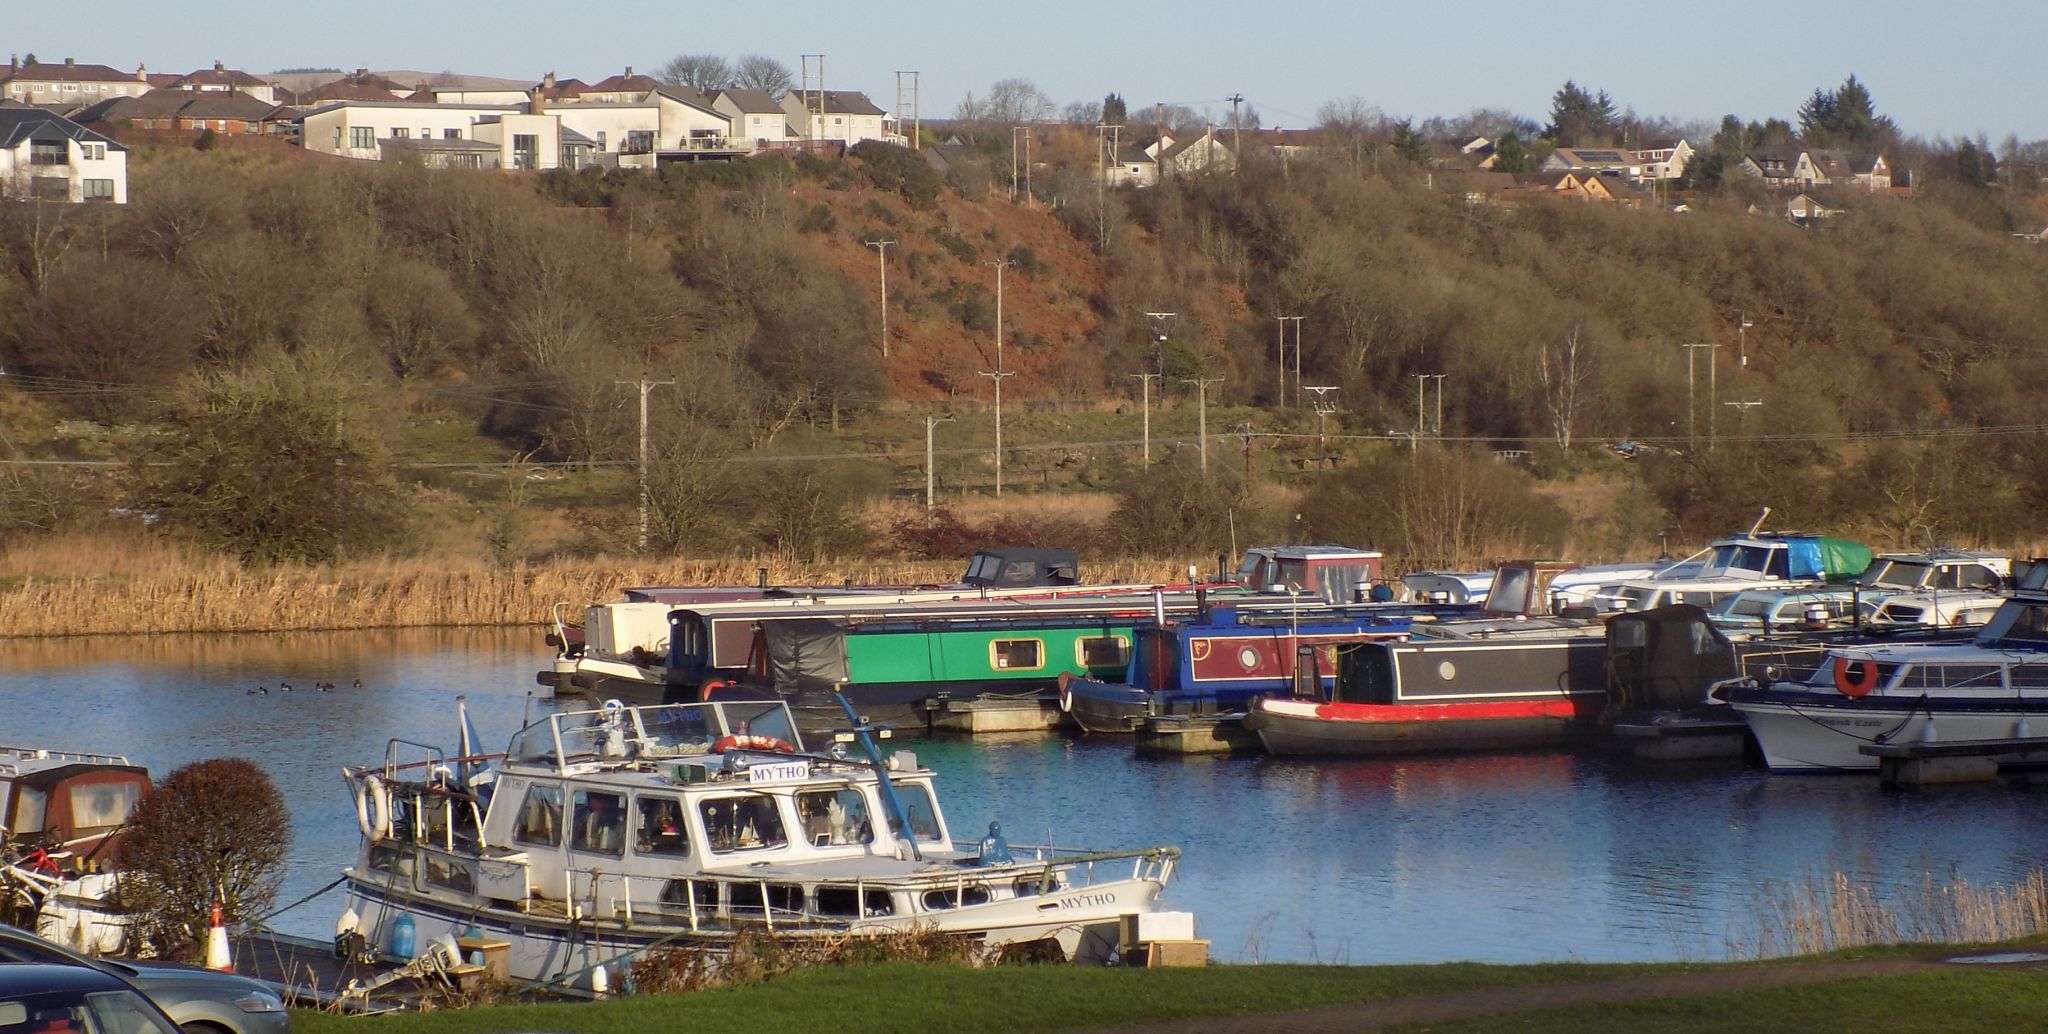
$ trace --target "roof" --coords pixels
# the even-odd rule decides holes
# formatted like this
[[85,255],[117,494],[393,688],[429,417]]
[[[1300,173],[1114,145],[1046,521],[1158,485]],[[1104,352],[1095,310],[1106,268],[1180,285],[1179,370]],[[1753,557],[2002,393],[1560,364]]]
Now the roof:
[[794,91],[788,96],[797,98],[800,105],[810,107],[805,103],[815,97],[821,99],[823,112],[827,114],[854,115],[884,115],[883,111],[863,94],[857,91]]
[[198,118],[259,120],[267,116],[278,106],[245,93],[208,91],[195,94],[176,114],[180,116]]
[[781,114],[783,110],[766,91],[746,88],[728,88],[718,92],[718,96],[723,96],[742,113]]
[[1556,148],[1552,153],[1557,159],[1571,166],[1629,165],[1634,163],[1638,160],[1631,154],[1614,148]]
[[104,82],[108,81],[129,82],[139,81],[136,73],[124,71],[100,64],[77,64],[68,59],[63,63],[36,62],[25,64],[11,74],[0,77],[0,83],[16,80],[85,82]]
[[643,93],[662,88],[664,84],[650,76],[634,74],[632,69],[629,65],[623,74],[610,76],[587,87],[588,92],[605,93],[623,93],[638,92]]
[[578,145],[595,147],[596,143],[593,139],[567,126],[562,126],[560,130],[560,142],[565,145]]
[[244,71],[227,69],[217,61],[213,68],[199,70],[177,78],[171,85],[180,87],[214,85],[236,87],[249,86],[262,87],[270,85],[263,80]]
[[112,151],[127,151],[122,145],[67,118],[35,108],[0,108],[0,148],[12,149],[26,139],[49,141],[66,138],[78,141],[105,144]]
[[392,91],[378,86],[344,79],[328,83],[304,92],[298,95],[299,103],[309,105],[335,101],[396,101],[397,97]]

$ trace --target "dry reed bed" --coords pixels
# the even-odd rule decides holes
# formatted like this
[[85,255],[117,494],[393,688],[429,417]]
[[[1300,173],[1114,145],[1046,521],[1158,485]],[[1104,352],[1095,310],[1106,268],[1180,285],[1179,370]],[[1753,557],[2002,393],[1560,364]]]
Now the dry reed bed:
[[[869,560],[817,564],[746,558],[654,561],[599,558],[492,567],[479,563],[434,564],[426,561],[384,561],[325,568],[242,569],[215,561],[157,562],[135,570],[70,571],[54,575],[17,574],[19,557],[0,567],[0,637],[190,632],[260,632],[536,624],[546,620],[554,603],[567,602],[578,611],[584,603],[613,599],[627,586],[753,584],[761,567],[775,584],[906,584],[947,582],[960,576],[961,562]],[[1156,582],[1170,579],[1179,565],[1169,561],[1129,561],[1088,567],[1091,580]]]
[[1737,945],[1735,953],[1761,957],[1811,954],[1871,945],[1909,943],[1963,944],[2007,942],[2048,933],[2048,876],[2038,867],[2013,884],[1975,885],[1960,874],[1939,882],[1929,873],[1918,884],[1901,886],[1889,894],[1840,872],[1790,888],[1766,888],[1757,907],[1757,942]]

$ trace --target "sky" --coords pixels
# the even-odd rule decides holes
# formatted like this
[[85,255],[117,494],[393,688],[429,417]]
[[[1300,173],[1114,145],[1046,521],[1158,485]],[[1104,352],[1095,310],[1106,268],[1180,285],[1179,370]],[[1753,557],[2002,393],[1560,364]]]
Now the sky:
[[628,67],[651,73],[677,53],[766,54],[799,71],[804,54],[825,54],[825,87],[858,90],[893,109],[898,70],[917,70],[925,115],[949,115],[963,97],[1010,76],[1029,79],[1061,105],[1119,92],[1134,111],[1164,101],[1229,115],[1228,95],[1242,94],[1267,126],[1308,127],[1328,99],[1356,97],[1394,117],[1454,116],[1486,106],[1544,121],[1553,92],[1568,78],[1644,115],[1717,122],[1722,115],[1796,120],[1796,109],[1817,87],[1834,88],[1853,72],[1905,133],[1925,137],[2048,138],[2047,3],[2035,0],[1757,2],[1749,0],[1658,7],[1530,3],[1525,0],[1272,0],[1254,7],[1203,0],[1151,4],[1064,0],[998,5],[959,0],[900,0],[866,5],[812,0],[711,4],[618,0],[588,7],[535,0],[436,2],[363,0],[345,7],[210,0],[169,19],[154,0],[102,0],[89,19],[63,4],[11,4],[0,16],[0,50],[157,71],[186,72],[218,61],[259,74],[283,67],[404,68],[536,79],[547,70],[592,81]]

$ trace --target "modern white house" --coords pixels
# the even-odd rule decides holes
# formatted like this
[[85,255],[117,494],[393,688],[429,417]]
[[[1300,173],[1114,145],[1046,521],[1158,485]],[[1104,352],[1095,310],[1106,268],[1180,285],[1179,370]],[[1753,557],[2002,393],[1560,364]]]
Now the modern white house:
[[0,198],[123,204],[127,201],[126,147],[61,116],[33,107],[0,107]]
[[[727,157],[746,149],[731,138],[731,119],[716,109],[712,101],[688,87],[662,86],[639,94],[591,93],[555,102],[540,101],[541,109],[559,117],[563,125],[592,140],[599,162],[627,168],[651,168],[661,162],[709,157]],[[596,99],[612,95],[616,100]]]
[[[448,164],[475,168],[550,169],[564,166],[563,125],[555,114],[530,110],[535,106],[430,104],[395,101],[342,101],[319,107],[300,116],[302,146],[309,151],[367,160],[379,160],[444,153],[475,156]],[[488,150],[459,142],[493,144]]]
[[1641,179],[1665,181],[1680,179],[1695,152],[1689,143],[1683,138],[1653,141],[1646,147],[1635,149],[1630,152],[1642,168]]

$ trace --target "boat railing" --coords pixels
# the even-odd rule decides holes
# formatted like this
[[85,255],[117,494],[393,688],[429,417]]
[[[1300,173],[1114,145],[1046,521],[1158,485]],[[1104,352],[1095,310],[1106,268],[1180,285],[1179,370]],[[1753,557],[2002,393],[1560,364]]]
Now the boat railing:
[[[642,916],[685,921],[690,930],[758,921],[770,932],[783,926],[848,926],[857,921],[895,916],[893,899],[888,910],[870,910],[870,894],[951,892],[953,904],[944,908],[959,907],[970,891],[1005,882],[1021,897],[1092,886],[1098,882],[1097,865],[1105,865],[1100,882],[1126,880],[1167,883],[1178,864],[1179,848],[1169,847],[1113,851],[1023,847],[1011,848],[1017,859],[1009,864],[936,868],[886,878],[773,875],[702,873],[679,877],[608,872],[601,867],[565,868],[560,893],[570,919],[603,914],[630,926]],[[856,914],[820,912],[802,885],[818,884],[852,892]],[[731,888],[744,888],[759,899],[735,905]],[[1127,861],[1132,865],[1126,877],[1120,865],[1109,869],[1107,864]],[[789,907],[789,891],[797,887],[796,908]]]
[[13,768],[21,761],[55,760],[73,763],[128,766],[132,764],[124,755],[65,751],[52,749],[8,746],[0,745],[0,770]]

